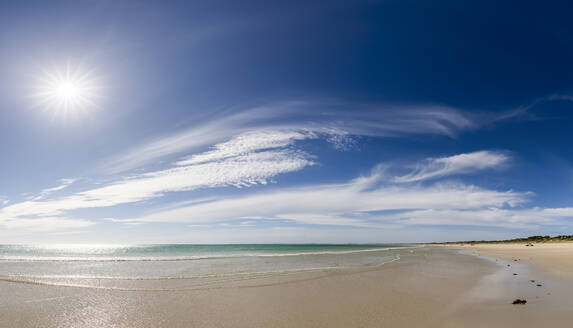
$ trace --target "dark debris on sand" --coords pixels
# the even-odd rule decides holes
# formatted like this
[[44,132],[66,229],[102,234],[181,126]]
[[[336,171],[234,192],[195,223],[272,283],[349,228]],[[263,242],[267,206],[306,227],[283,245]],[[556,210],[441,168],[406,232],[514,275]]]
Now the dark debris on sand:
[[512,303],[512,304],[517,305],[522,305],[527,303],[527,302],[524,298],[523,300],[519,299],[515,299]]

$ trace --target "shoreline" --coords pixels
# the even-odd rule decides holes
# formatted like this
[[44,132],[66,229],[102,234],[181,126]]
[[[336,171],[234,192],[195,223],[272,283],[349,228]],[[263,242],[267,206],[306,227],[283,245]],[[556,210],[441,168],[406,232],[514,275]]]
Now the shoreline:
[[[68,287],[27,285],[0,281],[0,291],[4,296],[0,301],[0,326],[21,327],[103,327],[107,326],[144,328],[149,327],[359,327],[483,327],[534,327],[544,324],[561,325],[573,319],[564,299],[573,291],[572,285],[537,273],[527,264],[477,255],[470,249],[447,247],[423,247],[419,248],[396,250],[401,259],[375,269],[349,273],[333,271],[324,276],[282,283],[244,287],[239,286],[190,291],[118,291]],[[526,298],[529,302],[524,305],[511,305],[513,298]],[[544,287],[537,287],[528,281],[533,278],[542,282]],[[511,264],[510,270],[504,265]]]
[[506,260],[528,264],[537,270],[545,273],[557,278],[573,281],[573,242],[564,241],[562,242],[554,242],[532,243],[533,246],[525,246],[527,243],[474,243],[444,244],[429,244],[425,246],[449,247],[470,250],[474,253],[478,254],[482,254]]

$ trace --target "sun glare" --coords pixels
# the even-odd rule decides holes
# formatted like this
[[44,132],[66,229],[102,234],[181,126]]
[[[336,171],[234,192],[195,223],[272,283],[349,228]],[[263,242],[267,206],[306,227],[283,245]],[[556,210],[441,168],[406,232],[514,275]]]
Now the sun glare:
[[67,81],[62,83],[56,86],[55,95],[63,101],[71,101],[81,96],[82,94],[82,89],[76,84],[72,81]]
[[45,72],[41,79],[40,83],[34,96],[39,102],[39,104],[43,109],[51,111],[57,115],[69,116],[69,115],[87,111],[97,107],[96,100],[101,95],[97,92],[102,88],[97,83],[97,79],[94,77],[92,72],[83,72],[79,69],[72,69],[69,65],[63,70],[54,70],[50,72]]

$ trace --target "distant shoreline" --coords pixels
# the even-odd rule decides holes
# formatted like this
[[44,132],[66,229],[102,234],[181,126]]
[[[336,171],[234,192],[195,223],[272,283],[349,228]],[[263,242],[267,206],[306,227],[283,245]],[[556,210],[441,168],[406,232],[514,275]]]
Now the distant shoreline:
[[573,242],[569,240],[561,240],[554,238],[535,241],[529,239],[502,241],[493,241],[457,242],[425,244],[425,246],[434,247],[456,248],[466,250],[476,255],[485,255],[492,258],[502,259],[529,265],[539,272],[543,272],[555,277],[573,281]]
[[461,241],[441,242],[419,243],[421,245],[454,245],[477,244],[508,244],[531,243],[573,243],[573,235],[560,235],[555,237],[547,236],[532,236],[524,238],[519,238],[504,240],[485,240]]

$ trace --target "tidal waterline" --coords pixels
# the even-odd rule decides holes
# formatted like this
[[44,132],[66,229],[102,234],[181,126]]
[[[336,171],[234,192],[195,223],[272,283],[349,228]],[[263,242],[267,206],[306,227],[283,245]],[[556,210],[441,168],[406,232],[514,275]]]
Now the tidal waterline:
[[238,287],[281,282],[296,280],[300,274],[319,276],[338,270],[360,270],[376,267],[385,263],[398,260],[400,255],[394,251],[406,247],[401,245],[374,244],[366,245],[342,244],[272,244],[208,245],[165,244],[161,245],[0,245],[0,280],[21,283],[75,287],[127,290],[183,290],[224,287]]

